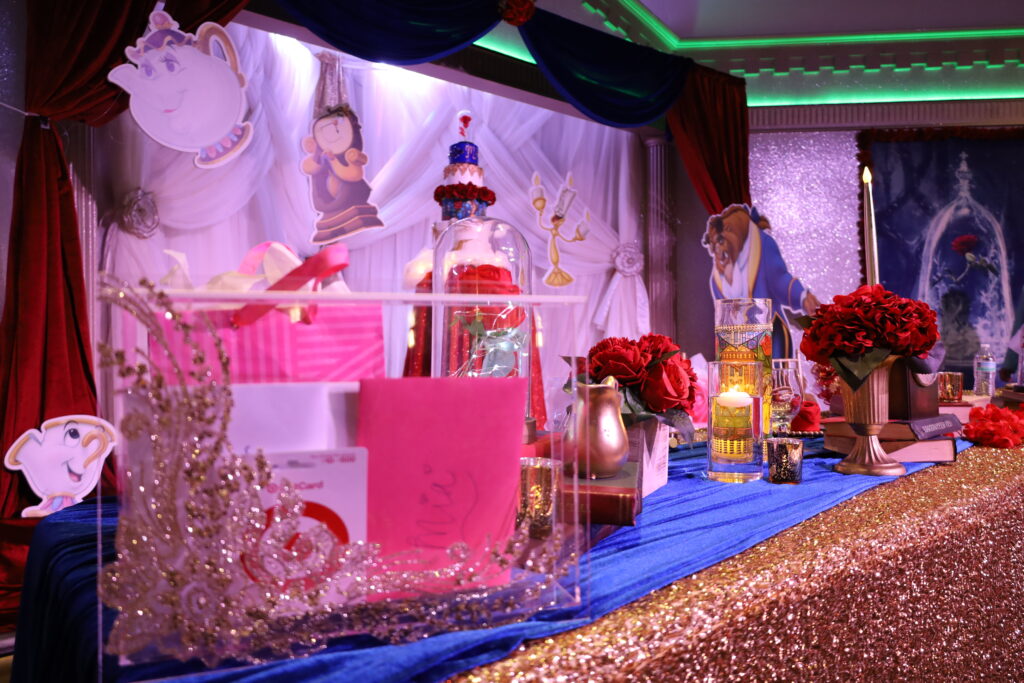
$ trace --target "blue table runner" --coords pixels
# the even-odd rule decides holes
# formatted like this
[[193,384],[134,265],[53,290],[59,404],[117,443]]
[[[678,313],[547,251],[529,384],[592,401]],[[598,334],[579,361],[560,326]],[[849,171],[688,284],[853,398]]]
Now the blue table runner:
[[[447,633],[404,645],[386,645],[368,637],[342,638],[325,651],[309,657],[207,672],[199,663],[164,662],[121,668],[111,656],[103,657],[105,680],[128,681],[183,675],[198,681],[322,681],[355,680],[361,683],[441,680],[456,673],[503,658],[525,640],[546,637],[584,625],[681,578],[718,563],[794,525],[893,478],[833,473],[838,457],[805,458],[803,483],[795,486],[773,485],[763,480],[744,484],[723,484],[703,478],[706,454],[703,444],[675,451],[669,465],[669,483],[646,499],[636,527],[622,527],[598,543],[590,553],[590,607],[547,611],[528,621],[486,629]],[[97,662],[96,535],[96,501],[87,501],[49,517],[37,527],[29,556],[12,673],[12,682],[93,680]],[[111,561],[117,503],[103,501],[104,562]],[[822,454],[821,439],[807,442],[808,455]],[[908,474],[930,466],[926,463],[907,463]],[[114,613],[104,608],[104,629],[109,629]]]

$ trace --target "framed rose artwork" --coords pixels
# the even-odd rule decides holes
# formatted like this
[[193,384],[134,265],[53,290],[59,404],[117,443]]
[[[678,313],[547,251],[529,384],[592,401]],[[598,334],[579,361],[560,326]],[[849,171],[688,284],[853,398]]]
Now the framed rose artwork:
[[982,344],[989,344],[1002,368],[1017,368],[1017,355],[1009,342],[1024,320],[1024,229],[1024,199],[1017,190],[1024,181],[1024,128],[992,129],[951,128],[908,130],[866,130],[857,135],[861,163],[871,168],[881,284],[898,294],[925,301],[938,313],[940,333],[945,351],[944,370],[964,372],[966,386],[973,386],[973,359]]

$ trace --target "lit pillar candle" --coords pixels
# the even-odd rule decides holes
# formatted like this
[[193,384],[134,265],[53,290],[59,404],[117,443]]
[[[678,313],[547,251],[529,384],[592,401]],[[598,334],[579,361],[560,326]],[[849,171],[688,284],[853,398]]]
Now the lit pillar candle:
[[718,396],[716,400],[718,406],[725,408],[742,408],[749,407],[753,402],[753,398],[747,393],[739,390],[734,387]]

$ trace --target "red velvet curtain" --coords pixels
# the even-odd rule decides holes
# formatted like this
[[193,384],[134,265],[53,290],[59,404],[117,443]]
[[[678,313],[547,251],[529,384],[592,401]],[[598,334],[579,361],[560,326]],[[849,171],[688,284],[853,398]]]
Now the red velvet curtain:
[[[86,308],[83,267],[73,192],[57,121],[74,120],[100,126],[127,107],[128,95],[105,79],[110,69],[125,60],[124,49],[144,33],[153,4],[150,0],[34,0],[27,4],[26,83],[25,110],[41,115],[26,117],[16,170],[4,311],[0,327],[0,413],[2,417],[2,454],[24,430],[39,426],[45,419],[68,414],[96,414],[96,396]],[[8,546],[17,535],[26,543],[25,523],[15,519],[23,507],[37,500],[18,473],[0,468],[0,527],[5,543],[0,546],[0,632],[12,627],[24,552],[23,545]],[[190,31],[207,19],[227,23],[248,0],[168,0],[165,9]]]
[[749,182],[749,128],[744,80],[698,65],[690,71],[682,92],[667,113],[666,117],[677,148],[697,193],[709,214],[716,214],[729,205],[735,203],[750,203]]

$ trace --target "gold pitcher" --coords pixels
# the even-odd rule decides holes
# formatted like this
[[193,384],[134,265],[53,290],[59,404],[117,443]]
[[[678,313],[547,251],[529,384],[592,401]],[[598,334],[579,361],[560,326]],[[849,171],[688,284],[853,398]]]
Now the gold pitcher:
[[577,384],[568,435],[569,447],[575,450],[577,469],[581,477],[588,474],[590,478],[608,478],[617,475],[628,458],[629,442],[621,415],[621,396],[618,383],[613,376],[596,385]]

